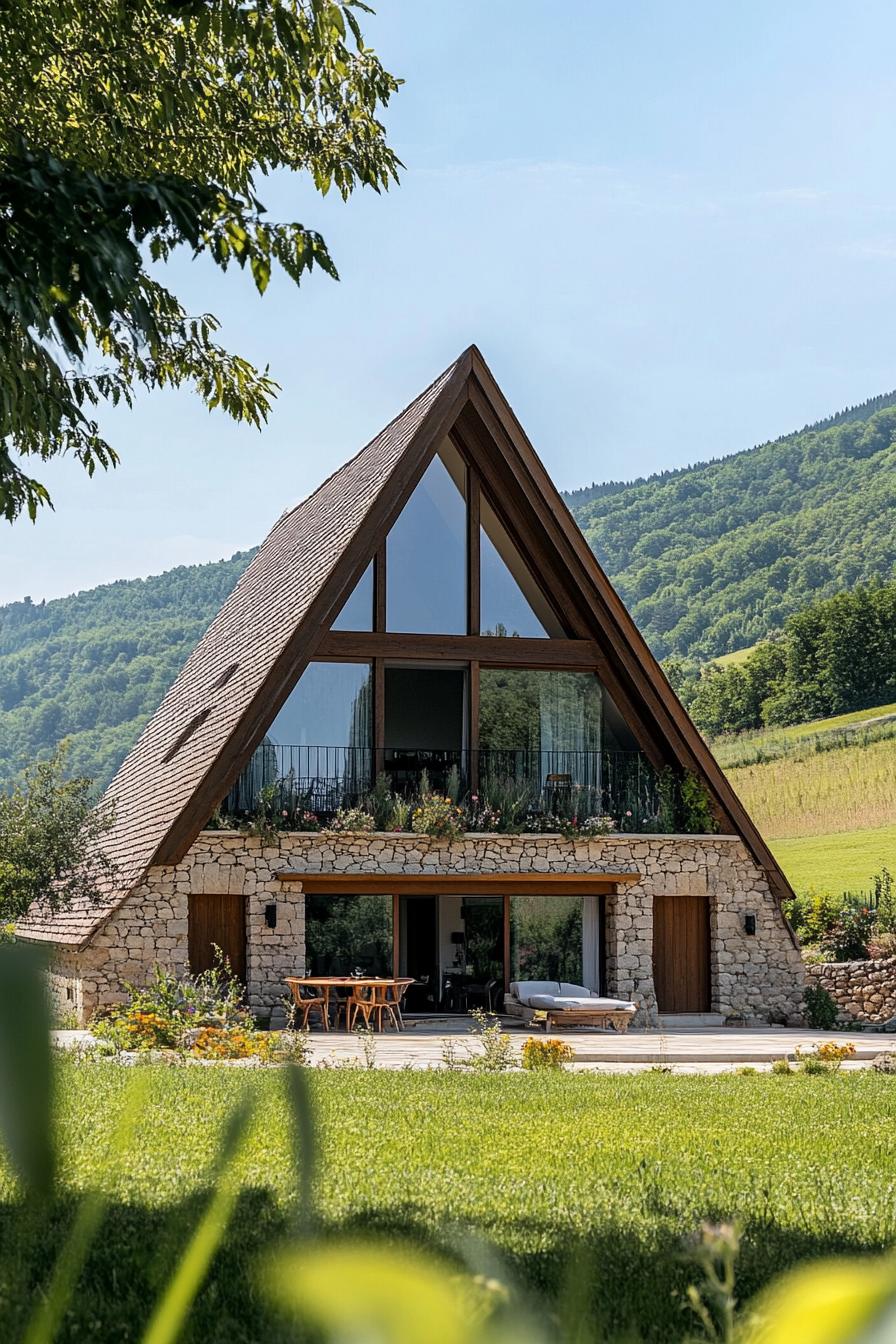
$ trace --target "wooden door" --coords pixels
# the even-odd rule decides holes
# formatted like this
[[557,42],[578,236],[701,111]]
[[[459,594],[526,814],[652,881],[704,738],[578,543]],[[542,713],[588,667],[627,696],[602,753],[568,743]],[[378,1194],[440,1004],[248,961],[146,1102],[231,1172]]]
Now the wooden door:
[[669,1013],[702,1013],[710,1010],[710,972],[709,903],[706,898],[691,896],[657,896],[654,900],[654,927],[653,964],[655,989],[659,1011]]
[[245,984],[246,965],[245,898],[237,895],[206,893],[201,895],[194,895],[189,898],[188,938],[188,953],[191,972],[197,974],[212,967],[215,961],[214,946],[220,947],[229,961],[234,976]]

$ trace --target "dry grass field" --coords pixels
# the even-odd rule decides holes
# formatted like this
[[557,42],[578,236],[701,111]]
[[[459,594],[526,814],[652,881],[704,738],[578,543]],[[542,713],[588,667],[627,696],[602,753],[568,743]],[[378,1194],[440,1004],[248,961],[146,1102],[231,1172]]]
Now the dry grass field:
[[886,826],[896,822],[896,739],[886,739],[864,745],[783,757],[761,764],[728,769],[728,778],[767,839],[857,831]]

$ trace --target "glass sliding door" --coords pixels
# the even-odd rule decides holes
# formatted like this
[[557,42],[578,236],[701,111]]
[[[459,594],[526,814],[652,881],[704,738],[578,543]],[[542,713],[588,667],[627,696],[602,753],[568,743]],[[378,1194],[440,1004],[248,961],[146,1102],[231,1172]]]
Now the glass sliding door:
[[392,959],[393,939],[393,897],[386,895],[371,894],[367,895],[306,895],[305,900],[305,974],[318,975],[349,975],[358,968],[368,976],[391,976],[393,971]]

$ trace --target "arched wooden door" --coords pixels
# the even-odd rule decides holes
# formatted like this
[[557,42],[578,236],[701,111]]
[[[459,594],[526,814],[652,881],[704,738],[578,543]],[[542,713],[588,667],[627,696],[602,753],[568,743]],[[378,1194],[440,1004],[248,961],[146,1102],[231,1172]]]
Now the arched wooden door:
[[660,1013],[707,1013],[711,1008],[709,901],[706,897],[686,896],[656,896],[654,902],[653,967],[655,991]]
[[194,975],[213,967],[215,960],[214,948],[219,946],[229,962],[234,976],[245,984],[246,976],[246,945],[245,900],[244,896],[222,893],[206,893],[190,896],[188,918],[188,952],[190,968]]

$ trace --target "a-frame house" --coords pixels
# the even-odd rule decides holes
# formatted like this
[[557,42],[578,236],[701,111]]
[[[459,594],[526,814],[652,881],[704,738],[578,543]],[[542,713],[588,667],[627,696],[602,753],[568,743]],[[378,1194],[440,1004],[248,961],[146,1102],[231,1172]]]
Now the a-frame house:
[[[471,347],[360,452],[275,525],[110,785],[117,818],[106,848],[119,868],[115,886],[99,904],[31,914],[19,934],[54,945],[53,988],[84,1017],[160,964],[201,970],[215,945],[225,948],[259,1015],[278,1015],[286,974],[384,968],[413,977],[409,1008],[444,1013],[522,977],[575,981],[638,1002],[642,1022],[677,1013],[783,1020],[800,1010],[802,964],[779,903],[789,890],[779,867],[675,695],[591,551],[476,347]],[[446,840],[410,831],[412,810],[426,781],[465,806],[471,831]],[[350,808],[377,813],[376,832]],[[600,814],[610,821],[581,830],[584,818]]]

